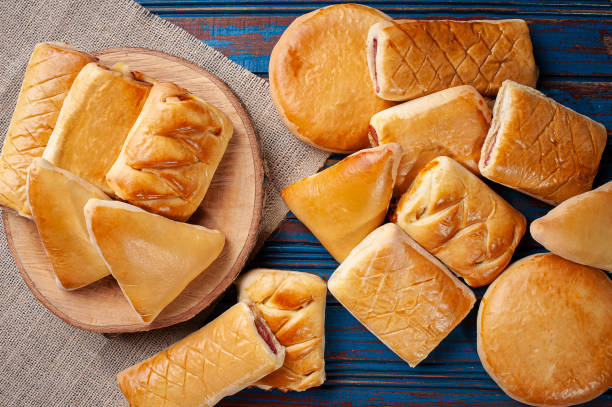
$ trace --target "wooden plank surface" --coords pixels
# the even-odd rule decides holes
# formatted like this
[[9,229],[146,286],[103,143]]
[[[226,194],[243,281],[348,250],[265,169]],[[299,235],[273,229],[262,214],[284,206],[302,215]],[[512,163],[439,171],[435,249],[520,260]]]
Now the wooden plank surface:
[[[486,374],[476,354],[475,337],[475,309],[424,362],[412,369],[389,350],[338,304],[333,297],[329,296],[326,317],[326,367],[328,380],[322,387],[302,393],[267,392],[255,389],[246,390],[221,402],[222,406],[260,405],[265,406],[442,406],[509,406],[518,404],[506,396]],[[364,3],[378,8],[396,18],[525,18],[529,24],[537,62],[541,71],[538,88],[560,102],[603,123],[608,130],[608,143],[595,184],[599,185],[612,179],[612,5],[609,1],[566,1],[542,2],[538,0],[489,1],[475,0],[439,0],[406,2],[391,0]],[[249,70],[266,78],[270,51],[284,30],[296,16],[329,4],[324,2],[279,0],[269,1],[233,0],[140,0],[150,10],[180,26]],[[312,272],[326,279],[338,265],[316,239],[293,215],[289,214],[276,232],[268,240],[250,265]],[[510,189],[488,183],[531,221],[549,211],[549,206]],[[517,250],[515,259],[543,250],[527,233]],[[231,291],[224,296],[211,318],[223,311],[235,301],[235,292]],[[612,406],[612,390],[610,390],[588,406]],[[335,154],[326,164],[331,165],[343,157]],[[485,289],[474,290],[480,299]]]

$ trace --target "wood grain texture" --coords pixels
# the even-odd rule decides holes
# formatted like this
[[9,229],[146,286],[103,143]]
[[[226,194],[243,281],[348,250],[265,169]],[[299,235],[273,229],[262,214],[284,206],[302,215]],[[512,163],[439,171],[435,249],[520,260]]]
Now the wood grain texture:
[[219,258],[199,276],[149,325],[143,323],[124,297],[114,279],[109,276],[82,289],[67,291],[58,288],[53,271],[41,243],[34,223],[9,211],[3,211],[3,218],[10,247],[21,274],[36,297],[49,309],[69,324],[92,331],[109,333],[118,332],[135,332],[163,327],[187,320],[201,311],[219,296],[231,283],[243,267],[255,242],[261,213],[263,175],[257,140],[250,122],[240,103],[226,86],[210,73],[183,60],[158,52],[133,48],[120,48],[101,51],[96,53],[102,62],[110,66],[119,61],[127,63],[131,69],[140,71],[158,80],[174,82],[211,103],[227,114],[234,126],[234,133],[203,202],[188,222],[220,230],[226,235],[226,244]]

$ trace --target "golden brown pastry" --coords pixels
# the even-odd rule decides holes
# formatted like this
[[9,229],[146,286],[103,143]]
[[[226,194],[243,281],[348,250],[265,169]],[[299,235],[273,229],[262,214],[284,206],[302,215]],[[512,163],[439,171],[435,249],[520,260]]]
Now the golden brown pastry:
[[476,300],[474,294],[438,261],[411,239],[396,224],[390,223],[380,227],[367,236],[350,254],[331,276],[328,282],[329,290],[347,310],[394,352],[413,367],[422,361],[459,323],[468,314]]
[[504,80],[509,79],[535,88],[538,74],[527,25],[524,20],[512,19],[508,20],[484,20],[462,21],[440,20],[391,20],[378,23],[370,28],[367,41],[367,55],[370,74],[376,94],[381,98],[398,101],[412,99],[450,87],[466,84],[473,85],[482,95],[495,96]]
[[57,278],[58,285],[62,288],[71,290],[90,284],[109,274],[109,270],[101,257],[90,241],[86,227],[83,209],[88,200],[94,198],[105,200],[110,200],[101,190],[68,172],[52,165],[42,158],[38,157],[33,160],[28,172],[27,194],[33,218],[38,230],[39,235]]
[[263,319],[255,310],[245,303],[241,302],[233,306],[207,325],[156,355],[119,373],[117,377],[119,386],[131,407],[190,407],[194,406],[205,407],[213,406],[224,397],[234,394],[274,371],[282,365],[286,350],[276,339]]
[[505,81],[496,100],[492,124],[482,149],[479,168],[482,175],[494,181],[515,189],[548,203],[555,205],[573,196],[590,190],[607,140],[607,132],[603,125],[564,106],[545,96],[536,90],[510,81]]
[[605,392],[612,384],[612,282],[603,271],[573,263],[552,254],[537,254],[513,263],[487,290],[480,305],[477,322],[477,343],[478,353],[485,370],[507,395],[523,403],[540,406],[565,406],[584,403]]
[[0,160],[0,203],[15,210],[22,216],[31,215],[27,202],[26,189],[27,170],[33,159],[41,156],[55,125],[65,98],[76,76],[86,64],[95,60],[95,58],[74,48],[68,44],[55,42],[37,44],[30,58],[12,119],[5,137]]
[[254,303],[276,337],[286,350],[284,363],[282,367],[254,384],[265,390],[275,388],[285,391],[301,391],[321,385],[325,381],[324,358],[324,331],[326,296],[327,291],[325,282],[319,277],[309,273],[294,271],[263,269],[253,269],[242,276],[237,282],[239,301],[246,301]]
[[369,27],[375,23],[388,20],[388,16],[375,9],[356,4],[340,4],[322,8],[296,18],[285,31],[272,51],[269,66],[270,91],[277,111],[290,131],[299,139],[311,145],[328,151],[351,152],[368,147],[368,121],[373,114],[394,105],[377,97],[370,85],[365,49],[365,43]]
[[530,226],[530,231],[533,238],[547,249],[560,256],[575,262],[612,272],[612,180],[596,189],[570,198],[554,208],[544,216],[532,222]]
[[397,195],[406,191],[417,174],[429,161],[440,155],[446,155],[458,161],[472,171],[478,174],[478,163],[482,146],[487,134],[491,121],[491,112],[484,99],[472,86],[464,85],[444,90],[391,108],[375,114],[370,121],[370,143],[375,146],[395,141],[402,146],[403,154],[399,169],[395,190]]
[[362,150],[347,157],[335,165],[316,174],[305,178],[283,189],[281,194],[284,201],[299,220],[304,223],[338,262],[342,262],[351,250],[369,233],[383,223],[390,201],[401,155],[401,147],[394,142],[378,147]]
[[128,133],[140,112],[151,87],[149,83],[138,80],[140,76],[121,69],[111,69],[95,63],[90,63],[83,68],[75,80],[73,86],[67,96],[55,127],[42,157],[59,167],[65,169],[93,184],[108,194],[114,193],[106,183],[105,176],[117,157]]
[[149,213],[139,208],[122,202],[90,199],[85,206],[84,211],[87,228],[91,240],[103,258],[126,298],[145,323],[151,323],[162,310],[178,296],[192,280],[204,271],[219,255],[224,247],[225,239],[223,233],[200,226],[173,221],[159,215]]
[[511,206],[475,175],[450,158],[442,156],[431,161],[418,175],[411,187],[399,200],[395,213],[396,223],[411,237],[465,280],[467,284],[476,287],[488,284],[500,274],[509,262],[526,229],[526,221],[523,215]]
[[205,101],[172,83],[155,83],[136,122],[130,131],[118,157],[106,176],[107,183],[118,197],[144,209],[181,221],[187,220],[198,207],[204,197],[233,132],[232,123],[226,115]]

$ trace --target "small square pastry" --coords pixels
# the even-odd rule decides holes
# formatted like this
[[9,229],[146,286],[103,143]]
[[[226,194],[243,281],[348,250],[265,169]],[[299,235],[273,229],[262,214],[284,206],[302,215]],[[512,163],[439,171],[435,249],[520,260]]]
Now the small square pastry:
[[482,149],[479,167],[481,174],[491,180],[515,189],[548,203],[555,205],[573,196],[590,190],[600,162],[607,140],[607,132],[603,125],[558,103],[532,88],[510,81],[504,81],[494,105],[492,124]]
[[417,365],[462,321],[472,308],[476,300],[475,295],[436,259],[422,248],[395,224],[388,223],[375,230],[353,249],[350,254],[331,276],[327,287],[343,306],[386,345],[412,367]]
[[131,407],[195,407],[212,407],[223,398],[238,392],[282,366],[285,355],[285,349],[276,339],[263,319],[254,308],[243,302],[239,302],[202,328],[154,356],[121,372],[117,376],[119,386]]
[[477,287],[488,284],[496,278],[508,264],[526,229],[526,221],[523,215],[506,202],[475,175],[450,158],[442,156],[434,159],[420,172],[410,188],[399,200],[394,215],[394,220],[406,233],[460,276],[471,286]]
[[326,284],[321,278],[313,274],[295,271],[263,269],[254,269],[243,275],[237,282],[239,301],[250,301],[255,305],[279,341],[286,349],[285,361],[282,367],[259,381],[254,385],[266,390],[276,388],[285,391],[301,391],[321,385],[325,380],[324,360],[325,328]]

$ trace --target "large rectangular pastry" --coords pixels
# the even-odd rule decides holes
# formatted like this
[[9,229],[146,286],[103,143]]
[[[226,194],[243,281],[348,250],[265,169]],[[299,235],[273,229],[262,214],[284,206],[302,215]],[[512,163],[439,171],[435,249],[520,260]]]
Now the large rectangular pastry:
[[376,94],[383,99],[402,101],[415,98],[450,87],[466,84],[473,85],[482,95],[495,96],[504,80],[509,79],[531,86],[535,86],[538,74],[527,25],[524,20],[512,19],[508,20],[483,20],[463,21],[441,20],[391,20],[378,23],[370,27],[367,43],[367,55],[370,74]]
[[224,397],[231,395],[245,388],[279,368],[282,364],[285,356],[285,349],[276,339],[263,319],[257,314],[256,310],[245,303],[241,302],[233,306],[207,325],[156,355],[121,372],[117,376],[119,386],[131,407],[155,407],[159,406],[188,407],[194,406],[205,407],[213,406]]
[[151,87],[149,83],[139,80],[139,76],[123,70],[116,70],[91,62],[83,68],[76,78],[62,109],[43,155],[43,157],[55,165],[71,172],[101,189],[108,194],[113,194],[105,179],[106,174],[118,156],[127,135],[139,114]]
[[413,367],[422,361],[465,317],[472,308],[476,300],[474,294],[436,259],[422,248],[395,224],[388,223],[375,230],[353,249],[350,254],[331,276],[328,282],[329,291],[367,328],[400,357]]
[[26,195],[26,184],[27,170],[33,159],[42,156],[65,99],[77,75],[85,65],[95,60],[95,58],[74,48],[68,44],[56,42],[36,44],[29,61],[11,122],[4,140],[0,162],[0,203],[17,211],[20,215],[29,216],[30,212]]
[[573,196],[590,190],[600,162],[607,140],[607,132],[603,125],[558,103],[532,88],[510,81],[505,81],[494,105],[492,124],[482,149],[479,168],[482,175],[494,181],[520,191],[548,203],[555,205]]
[[431,160],[440,155],[446,155],[455,159],[477,174],[478,164],[482,147],[491,123],[491,112],[484,98],[471,85],[462,85],[434,93],[385,110],[374,115],[370,121],[370,139],[373,146],[395,142],[402,146],[402,156],[395,186],[395,193],[400,194],[406,191],[418,172]]
[[475,175],[450,158],[441,156],[431,161],[418,175],[411,187],[400,199],[394,215],[395,221],[406,233],[460,276],[471,286],[483,286],[494,280],[508,264],[526,229],[526,221],[523,215],[511,206]]

